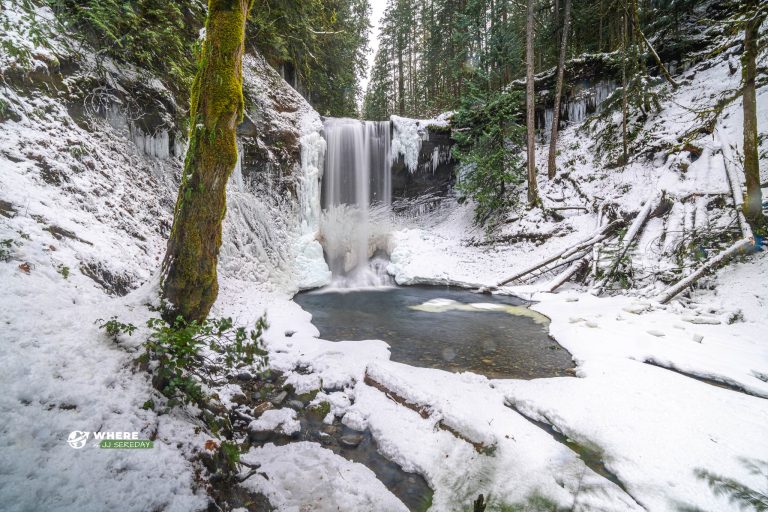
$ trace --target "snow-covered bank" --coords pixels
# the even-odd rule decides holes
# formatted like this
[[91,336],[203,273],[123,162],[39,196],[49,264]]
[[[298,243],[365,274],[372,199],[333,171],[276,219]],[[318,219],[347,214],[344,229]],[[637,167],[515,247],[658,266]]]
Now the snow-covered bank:
[[[204,510],[210,501],[195,458],[212,436],[200,430],[200,423],[184,410],[154,412],[147,402],[163,403],[146,373],[133,364],[147,330],[141,329],[119,346],[94,324],[112,316],[139,326],[155,314],[147,306],[158,294],[152,280],[164,252],[182,164],[183,144],[169,137],[170,127],[162,124],[154,135],[139,134],[128,121],[127,106],[136,107],[135,91],[155,100],[140,104],[149,118],[172,124],[176,111],[170,92],[148,72],[112,62],[69,38],[50,10],[6,0],[0,5],[0,20],[5,28],[0,41],[19,51],[17,56],[0,51],[0,230],[0,389],[0,446],[0,508],[7,511]],[[327,270],[316,236],[319,203],[300,204],[299,197],[315,197],[306,189],[318,189],[324,149],[319,115],[258,56],[249,54],[244,63],[248,115],[239,144],[241,159],[230,183],[219,274],[224,279],[247,279],[259,283],[259,289],[296,290],[304,282],[321,285]],[[141,438],[155,441],[150,450],[103,450],[92,437],[83,449],[71,448],[66,441],[72,431],[138,432]],[[285,140],[288,145],[279,152],[267,151],[266,137]],[[242,322],[254,322],[264,309],[244,315]],[[298,275],[297,266],[311,270],[309,279]]]

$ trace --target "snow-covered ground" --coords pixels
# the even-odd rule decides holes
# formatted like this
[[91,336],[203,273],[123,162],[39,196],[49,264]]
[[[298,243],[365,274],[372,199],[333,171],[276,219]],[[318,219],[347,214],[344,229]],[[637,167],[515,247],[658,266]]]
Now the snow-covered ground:
[[[575,357],[576,377],[531,380],[491,380],[478,375],[412,367],[390,361],[388,345],[381,341],[330,342],[320,339],[309,315],[290,299],[298,287],[324,283],[328,276],[315,235],[318,210],[315,185],[323,148],[317,114],[304,104],[280,115],[300,139],[303,159],[298,183],[304,202],[263,203],[244,187],[242,173],[233,175],[220,271],[222,286],[213,313],[251,326],[265,311],[270,325],[264,336],[271,363],[299,393],[321,389],[314,401],[330,403],[328,422],[337,419],[354,430],[369,429],[381,453],[405,470],[421,474],[434,491],[431,511],[467,510],[481,492],[490,500],[489,510],[515,504],[550,503],[571,510],[672,510],[682,505],[707,510],[737,510],[737,505],[714,493],[696,471],[708,471],[766,492],[766,477],[750,473],[748,460],[768,461],[768,314],[768,256],[761,252],[719,271],[710,287],[663,307],[644,297],[658,288],[654,282],[636,296],[597,297],[575,286],[558,294],[541,293],[535,285],[501,290],[535,299],[535,309],[548,316],[552,335]],[[0,263],[0,509],[12,511],[51,510],[205,510],[208,500],[195,458],[211,437],[188,410],[160,414],[142,407],[147,400],[162,401],[143,372],[133,365],[144,330],[115,344],[93,322],[113,316],[140,326],[153,314],[145,305],[157,294],[152,278],[162,257],[181,161],[166,151],[146,153],[129,133],[104,122],[95,133],[78,126],[62,102],[39,92],[0,86],[0,98],[10,102],[19,119],[0,122],[0,241],[9,240],[8,260]],[[542,233],[543,239],[484,245],[467,206],[448,208],[430,222],[394,233],[391,271],[400,283],[455,282],[490,285],[516,270],[587,237],[597,225],[594,213],[570,215],[557,225],[535,211],[524,214],[497,236]],[[312,442],[277,446],[269,444],[243,454],[243,461],[262,465],[243,485],[266,496],[281,511],[398,511],[406,508],[363,464],[351,462]],[[670,160],[636,161],[624,169],[596,170],[586,135],[570,128],[563,133],[561,161],[586,194],[618,200],[627,211],[636,211],[660,189],[680,199],[693,190],[717,194],[727,189],[719,144],[739,144],[740,102],[734,102],[723,115],[714,139],[699,141],[705,150],[682,178]],[[715,84],[722,89],[738,84],[724,60],[697,72],[665,105],[653,131],[659,139],[675,140],[691,112],[674,105],[706,102]],[[136,431],[155,442],[153,450],[72,449],[65,441],[71,431]],[[260,418],[253,428],[276,427],[292,433],[298,426],[293,413],[280,409]],[[567,186],[551,186],[541,177],[543,198],[585,202]],[[766,130],[768,87],[759,90],[761,132]],[[276,87],[261,80],[246,68],[246,85],[252,89]],[[365,381],[366,376],[408,403],[407,407]],[[578,446],[593,452],[607,471],[601,470]],[[573,441],[566,445],[546,424]],[[53,62],[43,51],[38,66]],[[263,110],[276,116],[267,99]],[[13,20],[22,35],[24,20]]]

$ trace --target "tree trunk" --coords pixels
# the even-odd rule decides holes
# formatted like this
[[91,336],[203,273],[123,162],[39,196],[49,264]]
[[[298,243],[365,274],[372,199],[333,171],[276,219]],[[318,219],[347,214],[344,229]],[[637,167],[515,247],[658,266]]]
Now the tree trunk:
[[622,22],[622,108],[622,165],[626,165],[628,158],[627,122],[628,120],[628,91],[627,68],[627,61],[628,57],[627,50],[627,0],[624,0]]
[[635,33],[639,40],[643,41],[653,57],[662,75],[665,79],[671,85],[673,89],[677,89],[678,85],[671,76],[661,60],[658,54],[653,47],[650,42],[646,37],[641,28],[637,0],[633,0],[633,22]]
[[174,220],[162,268],[162,295],[169,309],[164,314],[168,319],[180,315],[188,321],[205,319],[218,294],[217,261],[222,237],[222,223],[226,208],[226,183],[237,162],[236,128],[242,119],[244,108],[242,88],[242,64],[245,24],[253,0],[209,0],[206,24],[206,35],[191,92],[189,138],[189,145],[174,214]]
[[527,5],[526,46],[526,62],[527,82],[526,97],[527,149],[528,199],[529,206],[533,207],[539,203],[536,176],[535,153],[535,134],[534,61],[534,0],[528,0]]
[[[760,184],[756,107],[756,58],[758,53],[757,38],[762,18],[753,12],[752,17],[746,21],[744,40],[744,51],[742,57],[743,94],[743,112],[744,116],[743,133],[744,168],[746,180],[746,195],[744,205],[744,215],[753,227],[761,227],[765,225],[766,221],[762,211],[762,194]],[[753,9],[757,7],[754,2],[750,2]]]
[[553,116],[549,148],[548,169],[548,175],[549,179],[554,179],[556,172],[556,154],[558,133],[560,112],[560,105],[562,93],[564,77],[564,72],[567,49],[567,44],[570,22],[570,18],[571,0],[565,0],[563,23],[562,35],[557,75],[556,90],[553,111]]
[[403,42],[402,27],[395,27],[398,32],[397,38],[398,66],[398,112],[400,116],[405,116],[405,96],[404,73],[403,50]]

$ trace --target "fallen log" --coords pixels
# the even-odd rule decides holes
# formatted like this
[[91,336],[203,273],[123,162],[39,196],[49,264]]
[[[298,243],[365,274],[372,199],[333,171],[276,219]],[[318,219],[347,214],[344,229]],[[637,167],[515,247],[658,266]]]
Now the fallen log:
[[622,242],[616,257],[609,271],[604,279],[598,285],[596,291],[599,293],[606,285],[612,281],[618,267],[624,257],[629,250],[634,240],[641,231],[647,221],[654,206],[659,201],[659,194],[655,193],[652,197],[647,200],[639,213],[630,226]]
[[[418,413],[422,418],[427,419],[432,415],[432,410],[427,406],[416,404],[401,396],[383,384],[377,381],[366,372],[364,379],[365,384],[378,390],[397,403]],[[457,430],[447,425],[441,420],[436,423],[437,427],[450,433],[457,438],[470,444],[478,453],[488,455],[492,454],[495,450],[496,446],[487,446],[482,443],[472,440]]]
[[669,287],[654,299],[662,304],[666,303],[678,294],[687,288],[692,285],[708,272],[715,269],[719,265],[736,254],[750,247],[754,246],[754,239],[742,239],[712,258],[708,260],[689,276],[679,281],[675,284]]
[[592,253],[588,253],[584,257],[574,262],[563,272],[556,277],[549,283],[547,285],[545,289],[549,292],[553,292],[569,280],[576,274],[587,267],[592,257]]
[[[568,248],[545,259],[541,262],[525,269],[499,282],[496,287],[503,286],[552,263],[565,259],[581,250],[588,248],[608,237],[610,232],[619,226],[623,225],[624,221],[619,219],[610,223],[594,232],[590,237],[572,247]],[[564,261],[559,264],[567,262]]]

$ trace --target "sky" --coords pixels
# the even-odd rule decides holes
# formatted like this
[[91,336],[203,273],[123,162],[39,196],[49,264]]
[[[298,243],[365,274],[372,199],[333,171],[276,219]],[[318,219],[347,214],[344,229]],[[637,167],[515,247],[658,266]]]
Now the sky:
[[379,25],[385,9],[387,0],[370,0],[372,10],[371,17],[371,23],[372,25],[369,44],[371,51],[368,56],[367,76],[361,81],[362,91],[365,92],[367,86],[370,73],[379,44]]

